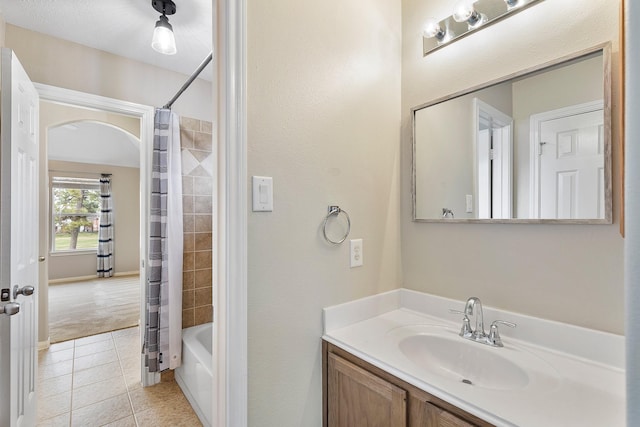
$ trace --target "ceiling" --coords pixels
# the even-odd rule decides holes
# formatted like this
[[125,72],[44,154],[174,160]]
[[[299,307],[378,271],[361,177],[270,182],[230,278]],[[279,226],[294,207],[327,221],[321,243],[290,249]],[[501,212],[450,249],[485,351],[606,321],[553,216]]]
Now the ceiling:
[[[152,34],[159,14],[151,5],[151,0],[0,0],[0,9],[7,23],[70,41],[188,75],[192,74],[198,66],[212,50],[212,0],[174,0],[178,9],[175,15],[169,16],[169,21],[173,27],[178,53],[170,56],[158,53],[150,47]],[[212,80],[211,65],[200,76],[207,80]]]
[[137,138],[117,127],[105,123],[90,121],[77,121],[72,123],[49,128],[47,136],[48,142],[48,159],[84,163],[139,168],[140,151],[140,143]]

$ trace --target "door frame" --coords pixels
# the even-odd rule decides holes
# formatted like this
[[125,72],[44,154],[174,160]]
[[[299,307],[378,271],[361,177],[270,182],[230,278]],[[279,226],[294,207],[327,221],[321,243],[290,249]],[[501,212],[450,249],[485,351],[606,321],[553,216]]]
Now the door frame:
[[214,185],[214,199],[216,203],[213,228],[214,252],[213,303],[214,307],[213,330],[214,388],[213,399],[214,425],[223,426],[246,427],[248,423],[248,368],[247,237],[248,233],[247,216],[247,73],[247,11],[246,0],[215,0],[213,10],[213,22],[216,29],[213,33],[213,46],[217,56],[214,67],[213,92],[216,125],[214,140],[217,144],[217,179]]
[[[140,321],[144,324],[145,314],[146,292],[146,261],[148,257],[148,227],[150,183],[150,172],[153,142],[154,107],[106,97],[63,88],[39,83],[34,83],[42,101],[46,101],[83,108],[94,109],[135,117],[140,120],[140,250]],[[41,286],[39,302],[41,308],[40,312],[41,316],[40,325],[46,325],[46,341],[39,341],[39,348],[48,348],[50,340],[48,326],[48,286]],[[152,385],[160,381],[160,373],[147,373],[142,363],[142,380],[143,386]],[[48,260],[45,260],[40,270],[40,284],[45,285],[48,275]],[[140,344],[143,345],[143,324],[140,324]],[[41,150],[45,148],[41,145]]]
[[[495,159],[493,167],[499,167],[503,178],[500,186],[502,190],[499,197],[500,203],[500,219],[513,218],[513,156],[514,148],[513,125],[513,118],[478,98],[473,98],[474,114],[473,118],[474,134],[474,179],[475,199],[474,204],[475,214],[480,218],[481,193],[488,191],[492,193],[493,187],[490,183],[486,189],[481,188],[483,184],[492,182],[488,175],[486,180],[480,180],[480,174],[483,169],[482,162],[492,159],[490,153],[480,147],[480,124],[488,118],[490,122],[490,139],[494,138],[493,133],[496,129],[500,129],[507,134],[506,144],[501,144],[501,149],[493,152],[501,153]],[[493,198],[489,202],[490,207],[494,205]],[[504,216],[504,212],[508,212],[508,216]],[[481,219],[494,219],[493,215],[489,218]],[[487,172],[491,176],[490,168]]]
[[[600,110],[604,110],[604,100],[597,100],[543,112],[531,115],[530,118],[530,175],[530,210],[529,214],[531,219],[539,219],[540,189],[540,158],[541,128],[542,122]],[[608,207],[605,211],[605,221],[609,220]],[[607,185],[606,167],[605,165],[605,188]]]

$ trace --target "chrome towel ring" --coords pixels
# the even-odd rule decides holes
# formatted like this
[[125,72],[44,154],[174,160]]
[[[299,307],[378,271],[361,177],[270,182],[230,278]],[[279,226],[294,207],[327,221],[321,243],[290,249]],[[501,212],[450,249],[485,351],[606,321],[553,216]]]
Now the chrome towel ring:
[[[325,218],[323,224],[322,229],[324,238],[328,243],[336,245],[340,244],[344,242],[348,236],[350,232],[350,219],[348,213],[342,209],[338,206],[329,206],[328,213]],[[335,215],[337,218],[340,214],[341,212],[345,215],[347,222],[347,228],[346,232],[342,238],[336,241],[333,240],[328,237],[326,228],[328,221],[330,217]]]

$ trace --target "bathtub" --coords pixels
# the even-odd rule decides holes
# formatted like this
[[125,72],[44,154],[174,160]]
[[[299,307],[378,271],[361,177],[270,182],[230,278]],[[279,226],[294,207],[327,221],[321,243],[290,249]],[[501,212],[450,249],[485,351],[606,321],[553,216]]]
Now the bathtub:
[[212,407],[213,376],[212,341],[212,323],[208,323],[183,329],[182,334],[182,365],[175,370],[175,379],[201,421],[205,427],[211,427],[213,418]]

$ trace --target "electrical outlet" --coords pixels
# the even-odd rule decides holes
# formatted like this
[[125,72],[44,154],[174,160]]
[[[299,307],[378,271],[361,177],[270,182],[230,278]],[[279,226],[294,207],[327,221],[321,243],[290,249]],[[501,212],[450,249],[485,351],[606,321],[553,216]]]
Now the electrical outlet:
[[350,267],[357,267],[363,265],[363,239],[351,239],[350,242]]

